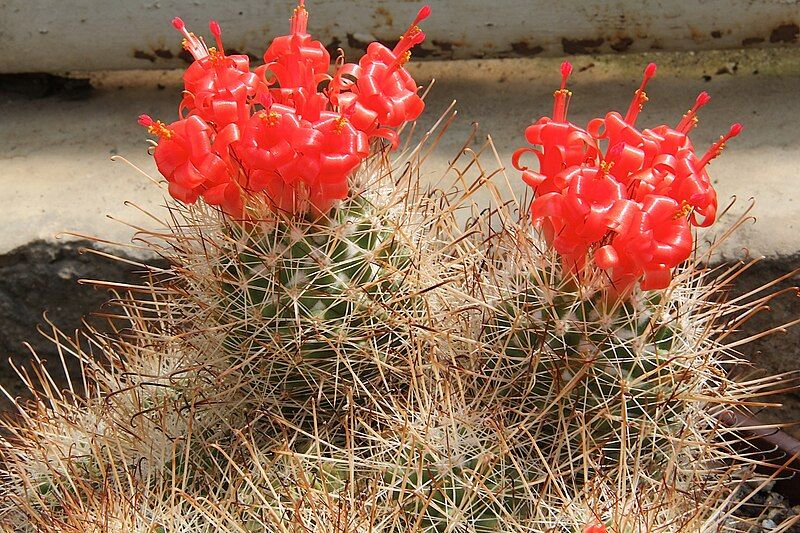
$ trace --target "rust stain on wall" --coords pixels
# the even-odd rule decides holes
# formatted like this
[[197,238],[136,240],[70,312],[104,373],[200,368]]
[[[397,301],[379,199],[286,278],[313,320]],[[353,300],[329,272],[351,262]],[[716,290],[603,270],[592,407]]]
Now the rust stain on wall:
[[744,47],[762,43],[766,40],[762,37],[759,37],[755,36],[753,37],[748,37],[743,39],[741,43]]
[[262,58],[248,51],[242,51],[238,49],[234,48],[227,48],[225,52],[229,55],[246,55],[252,64],[261,60]]
[[137,49],[133,51],[133,56],[134,58],[147,60],[151,62],[155,62],[157,57],[153,54]]
[[326,50],[333,56],[337,56],[338,50],[341,46],[342,42],[337,37],[333,37],[331,41],[325,46]]
[[432,44],[437,47],[444,52],[452,52],[454,47],[454,43],[446,41],[438,40],[432,40]]
[[579,39],[575,40],[564,38],[562,38],[562,46],[565,53],[570,55],[581,54],[585,54],[597,52],[599,47],[605,42],[605,38],[600,37],[593,39]]
[[535,56],[543,52],[544,48],[538,45],[532,45],[526,41],[519,41],[511,43],[511,47],[514,52],[519,55],[529,57]]
[[354,36],[355,35],[351,33],[347,33],[346,37],[348,46],[353,49],[359,50],[363,50],[365,51],[369,43],[362,41]]
[[623,52],[627,51],[634,42],[632,38],[628,37],[621,37],[610,45],[611,49],[617,52]]
[[186,50],[182,49],[180,53],[179,52],[178,57],[187,63],[191,63],[195,60],[194,59],[190,53]]
[[773,29],[770,35],[770,43],[792,43],[797,41],[798,35],[800,32],[800,27],[795,23],[789,23],[785,24],[782,24]]

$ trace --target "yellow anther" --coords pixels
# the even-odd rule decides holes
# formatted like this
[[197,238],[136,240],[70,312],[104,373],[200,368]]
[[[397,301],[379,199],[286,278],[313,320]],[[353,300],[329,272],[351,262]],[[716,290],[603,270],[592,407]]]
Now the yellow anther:
[[675,214],[673,218],[676,220],[682,218],[684,218],[689,215],[693,209],[693,206],[689,204],[684,200],[681,205],[679,209]]
[[[188,51],[192,48],[192,46],[189,40],[190,39],[184,38],[182,41],[182,47]],[[198,42],[195,34],[191,32],[188,34],[192,41]]]
[[637,99],[638,105],[640,111],[642,110],[645,103],[649,101],[649,99],[645,91],[641,90],[642,89],[637,89],[635,93],[635,98]]
[[411,56],[411,52],[410,50],[405,52],[401,55],[399,59],[399,63],[402,65],[406,63],[410,60]]
[[161,121],[156,121],[147,128],[149,134],[160,137],[160,138],[169,139],[173,137],[173,132]]
[[554,93],[554,97],[556,97],[563,94],[564,95],[568,97],[572,97],[572,92],[565,88],[564,89],[560,89],[555,91]]
[[724,141],[719,144],[719,145],[715,153],[717,157],[726,147],[726,143],[724,142],[726,138],[726,136],[725,135],[721,135],[719,139],[720,141]]
[[615,162],[611,162],[601,161],[600,164],[601,175],[607,175],[613,167]]
[[345,116],[339,116],[334,122],[333,132],[338,134],[341,133],[344,127],[348,122],[347,118],[343,117]]
[[225,57],[225,55],[217,50],[216,47],[212,47],[208,49],[209,59],[212,62],[217,62],[223,60]]
[[281,115],[274,111],[268,112],[264,111],[260,111],[257,115],[259,119],[265,122],[269,126],[273,126],[277,125],[280,119]]
[[692,108],[682,115],[682,119],[687,120],[688,119],[692,125],[692,126],[696,126],[699,122],[699,118],[695,113],[695,112]]

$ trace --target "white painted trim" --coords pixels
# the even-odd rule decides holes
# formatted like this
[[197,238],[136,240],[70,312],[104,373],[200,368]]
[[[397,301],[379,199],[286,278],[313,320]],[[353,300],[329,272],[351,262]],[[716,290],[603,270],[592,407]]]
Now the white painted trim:
[[[429,0],[434,12],[424,25],[429,40],[415,56],[458,58],[590,52],[641,51],[653,49],[682,50],[752,46],[784,45],[796,42],[800,9],[798,0],[571,0]],[[170,25],[171,18],[179,14],[196,33],[206,34],[209,17],[215,17],[222,24],[226,46],[260,55],[271,36],[286,32],[293,2],[285,0],[0,0],[0,72],[92,70],[177,67],[184,63],[176,55],[180,50],[180,38]],[[372,0],[308,0],[311,33],[325,44],[339,43],[350,55],[362,40],[397,38],[423,2]]]

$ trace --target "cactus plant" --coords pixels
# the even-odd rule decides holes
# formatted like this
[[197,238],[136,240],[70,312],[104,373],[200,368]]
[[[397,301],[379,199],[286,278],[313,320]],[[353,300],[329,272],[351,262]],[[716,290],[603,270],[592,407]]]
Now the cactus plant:
[[[210,309],[206,317],[191,316],[192,328],[204,319],[208,327],[226,332],[224,346],[231,365],[244,368],[261,396],[277,399],[273,407],[291,418],[304,417],[311,409],[338,409],[351,394],[356,397],[376,393],[376,383],[393,387],[392,374],[405,371],[402,348],[408,341],[408,324],[417,321],[424,310],[412,300],[416,286],[404,281],[420,249],[425,214],[409,210],[397,192],[376,190],[386,179],[382,162],[388,155],[383,138],[397,144],[395,128],[417,117],[423,106],[415,83],[403,66],[413,46],[425,38],[417,24],[428,15],[425,7],[392,51],[375,42],[357,65],[338,62],[333,76],[328,76],[328,52],[306,32],[308,13],[301,2],[291,18],[291,35],[275,39],[265,54],[265,65],[251,75],[243,58],[224,56],[219,27],[211,25],[219,46],[210,50],[178,20],[175,24],[185,35],[196,60],[186,73],[188,118],[168,126],[143,117],[142,122],[161,138],[154,155],[175,196],[190,203],[201,194],[206,202],[218,202],[229,216],[221,226],[212,214],[190,210],[185,228],[210,228],[184,237],[178,244],[184,265],[199,261],[200,276],[186,270],[186,295],[195,307]],[[192,136],[214,138],[210,153],[189,158],[189,167],[219,166],[224,185],[200,184],[192,188],[181,167],[173,171],[174,161],[186,154],[182,131],[190,144]],[[236,114],[219,116],[224,104],[236,109]],[[225,187],[219,199],[214,187]],[[197,94],[213,84],[210,94]],[[214,105],[202,104],[210,97]]]
[[[565,479],[571,490],[546,488],[541,498],[557,502],[568,494],[584,495],[593,489],[593,480],[602,479],[617,489],[618,498],[632,490],[641,499],[631,517],[645,517],[643,504],[656,509],[668,502],[658,520],[659,527],[690,528],[689,515],[666,514],[693,507],[697,493],[713,494],[715,481],[730,474],[724,460],[734,454],[715,416],[736,407],[747,388],[732,381],[727,375],[740,360],[723,342],[726,324],[748,315],[745,307],[720,301],[717,295],[736,274],[715,275],[706,266],[712,256],[693,249],[690,225],[708,226],[716,219],[717,197],[704,168],[742,128],[737,124],[703,156],[697,156],[687,134],[697,124],[696,111],[710,99],[704,92],[675,129],[664,126],[640,132],[633,125],[647,98],[643,90],[656,69],[651,63],[625,117],[613,112],[591,122],[585,130],[565,120],[570,93],[565,85],[572,66],[563,64],[561,89],[556,92],[553,118],[540,119],[525,132],[529,141],[542,147],[517,151],[513,161],[535,193],[530,214],[541,231],[541,241],[529,222],[505,223],[487,257],[486,280],[478,292],[493,298],[480,333],[485,344],[475,375],[475,401],[486,401],[486,411],[504,413],[501,426],[515,428],[521,433],[519,464],[538,461],[550,466],[547,476]],[[539,163],[538,171],[522,166],[519,156],[534,151]],[[666,486],[692,491],[683,503],[677,493],[665,496]],[[654,526],[630,518],[624,521],[649,530]],[[617,516],[614,530],[625,530]],[[597,141],[607,140],[605,155]],[[773,297],[765,294],[756,307]]]
[[[718,296],[743,267],[710,270],[693,242],[691,229],[716,219],[716,197],[703,168],[723,144],[698,157],[686,137],[705,95],[676,127],[637,131],[633,124],[646,98],[644,82],[625,117],[612,113],[582,129],[566,121],[568,64],[552,118],[539,121],[528,131],[541,165],[538,171],[521,166],[522,151],[512,159],[535,190],[532,221],[516,212],[493,185],[481,150],[464,150],[450,165],[456,183],[473,183],[468,189],[425,189],[419,184],[421,146],[392,155],[399,129],[423,110],[417,87],[404,67],[410,49],[425,37],[415,24],[429,14],[424,8],[393,50],[373,43],[358,65],[339,61],[329,77],[329,53],[307,33],[308,14],[301,0],[292,17],[290,35],[276,38],[265,54],[265,65],[251,72],[246,56],[226,55],[217,23],[210,24],[217,46],[210,49],[177,18],[174,22],[195,62],[187,69],[181,119],[168,125],[144,116],[139,121],[160,138],[153,153],[173,198],[164,227],[138,235],[171,264],[165,269],[150,267],[150,277],[115,301],[126,327],[109,337],[88,329],[79,341],[53,334],[62,353],[83,363],[83,383],[61,394],[38,363],[33,378],[20,371],[36,399],[3,425],[0,525],[14,531],[266,531],[581,532],[749,530],[752,524],[735,516],[746,482],[764,480],[740,446],[748,441],[719,421],[731,412],[755,406],[787,376],[737,382],[727,371],[742,362],[725,340],[726,332],[774,296],[767,291],[725,303]],[[476,205],[472,196],[484,186],[498,202],[487,211]],[[455,222],[459,211],[473,215],[462,229]]]

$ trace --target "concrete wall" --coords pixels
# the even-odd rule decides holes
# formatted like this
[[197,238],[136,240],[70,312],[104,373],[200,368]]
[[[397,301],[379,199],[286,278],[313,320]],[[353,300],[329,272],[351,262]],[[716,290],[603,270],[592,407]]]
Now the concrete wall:
[[[434,14],[425,24],[429,39],[415,57],[463,58],[575,54],[580,53],[754,47],[796,44],[800,30],[800,3],[796,0],[572,0],[429,0]],[[66,70],[94,70],[178,67],[182,64],[179,35],[170,27],[170,18],[180,14],[197,33],[207,33],[206,23],[212,16],[222,23],[226,47],[260,56],[270,37],[286,31],[288,18],[295,3],[290,0],[0,0],[0,72],[58,72]],[[311,32],[332,50],[341,47],[350,53],[372,39],[396,40],[423,2],[411,1],[359,0],[309,0]]]

